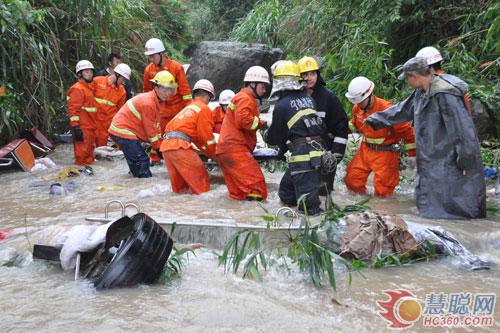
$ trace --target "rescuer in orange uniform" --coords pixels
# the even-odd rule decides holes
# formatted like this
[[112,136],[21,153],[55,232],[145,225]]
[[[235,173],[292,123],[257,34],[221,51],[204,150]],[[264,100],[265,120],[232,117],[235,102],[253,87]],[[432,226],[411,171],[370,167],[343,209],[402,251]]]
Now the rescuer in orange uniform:
[[223,174],[231,198],[238,200],[254,200],[261,201],[267,199],[267,190],[264,176],[257,162],[252,154],[256,144],[256,130],[266,123],[258,118],[260,114],[258,109],[257,100],[262,98],[266,91],[266,85],[270,83],[268,72],[261,66],[252,66],[246,72],[244,78],[245,87],[236,94],[228,106],[216,150],[217,160]]
[[159,71],[151,81],[154,85],[154,89],[146,93],[139,94],[126,102],[114,117],[110,126],[109,130],[112,140],[118,144],[123,152],[127,161],[130,171],[134,177],[143,178],[152,176],[149,166],[149,159],[142,146],[141,142],[148,142],[153,150],[158,150],[160,146],[161,129],[160,128],[160,114],[162,105],[170,95],[175,94],[177,84],[172,74],[167,71]]
[[227,90],[222,91],[219,97],[219,106],[216,107],[212,112],[214,123],[214,127],[213,132],[216,133],[220,133],[220,132],[225,115],[227,108],[227,107],[231,100],[235,95],[235,93],[231,90],[227,89]]
[[94,94],[98,112],[98,118],[96,146],[106,146],[108,139],[108,130],[114,116],[126,101],[126,91],[124,87],[125,82],[130,79],[131,70],[129,66],[125,64],[118,64],[114,69],[113,73],[106,76],[95,77],[94,82],[95,90]]
[[193,102],[176,115],[166,126],[160,150],[163,155],[171,182],[173,192],[180,193],[187,193],[190,189],[192,194],[198,194],[209,191],[210,187],[209,175],[201,159],[190,143],[194,143],[202,153],[210,157],[214,157],[216,143],[213,133],[213,121],[211,111],[208,104],[215,94],[214,87],[210,81],[204,79],[197,81],[193,88]]
[[75,164],[80,165],[89,165],[93,163],[94,159],[94,150],[96,138],[97,124],[97,109],[94,97],[94,87],[93,83],[94,67],[90,61],[82,60],[76,64],[76,73],[78,76],[78,81],[67,91],[67,111],[72,131],[74,150]]
[[374,83],[365,77],[360,76],[352,80],[345,95],[354,105],[352,112],[352,118],[348,125],[352,132],[359,131],[363,138],[359,149],[349,164],[346,170],[345,183],[348,189],[360,193],[366,193],[366,184],[368,176],[371,172],[375,173],[373,182],[376,196],[388,196],[393,194],[394,189],[399,182],[399,148],[398,143],[402,139],[409,156],[413,159],[416,154],[414,132],[409,122],[378,130],[374,130],[369,126],[363,124],[364,120],[373,113],[384,110],[393,105],[389,102],[373,95]]
[[[440,52],[435,48],[431,46],[423,48],[417,52],[416,57],[421,57],[425,59],[430,69],[432,74],[442,75],[444,79],[452,83],[456,80],[453,79],[454,76],[450,74],[446,74],[445,72],[441,67],[441,63],[443,58]],[[472,112],[472,108],[468,93],[464,93],[464,101],[470,114]]]
[[[152,38],[146,42],[144,55],[148,56],[149,62],[144,71],[144,86],[143,91],[147,92],[153,89],[153,85],[149,82],[160,70],[168,70],[174,77],[178,85],[177,92],[168,98],[162,109],[160,120],[162,132],[170,120],[186,106],[191,103],[192,97],[190,87],[182,65],[178,62],[171,59],[164,53],[165,49],[164,45],[160,39]],[[151,160],[152,164],[158,164],[160,161],[160,156],[156,155],[156,151],[151,151]]]

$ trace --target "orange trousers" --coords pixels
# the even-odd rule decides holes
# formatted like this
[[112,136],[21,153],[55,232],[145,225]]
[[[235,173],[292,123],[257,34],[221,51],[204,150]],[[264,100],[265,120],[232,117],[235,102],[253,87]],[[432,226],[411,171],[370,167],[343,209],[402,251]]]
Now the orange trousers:
[[96,147],[107,146],[108,139],[109,135],[108,130],[110,124],[108,124],[108,126],[103,125],[98,127],[96,133]]
[[239,200],[252,200],[263,201],[267,199],[267,190],[265,182],[265,178],[257,162],[250,152],[235,152],[217,155],[217,162],[222,171],[229,194],[232,199]]
[[74,158],[74,163],[78,165],[89,165],[93,164],[94,160],[94,151],[96,139],[96,129],[87,129],[81,128],[84,137],[84,141],[75,141],[73,137],[74,154],[75,160]]
[[198,194],[210,191],[210,184],[208,172],[206,170],[202,161],[196,152],[192,149],[177,149],[175,150],[169,150],[162,153],[169,175],[173,192],[180,193],[187,193],[190,189],[192,194]]
[[376,196],[388,196],[392,195],[396,186],[399,182],[399,151],[374,151],[369,148],[363,143],[349,164],[346,170],[346,175],[344,180],[346,185],[349,190],[360,193],[366,193],[366,182],[371,172],[375,173],[373,181]]

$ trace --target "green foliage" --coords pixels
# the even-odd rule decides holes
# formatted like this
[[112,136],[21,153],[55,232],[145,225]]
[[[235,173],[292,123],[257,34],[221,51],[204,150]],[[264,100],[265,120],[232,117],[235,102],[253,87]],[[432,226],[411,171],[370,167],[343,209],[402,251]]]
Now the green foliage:
[[500,171],[500,140],[494,140],[492,141],[488,141],[482,142],[481,147],[481,154],[483,163],[487,166],[497,168],[497,171]]
[[[181,278],[181,273],[184,266],[189,257],[189,253],[195,255],[195,254],[192,248],[178,248],[175,246],[173,246],[173,254],[170,255],[165,265],[159,278],[159,282],[165,284],[169,283],[174,280],[177,280]],[[176,225],[175,223],[171,227],[170,234],[171,238],[174,233]]]
[[[263,280],[261,271],[266,269],[276,262],[281,266],[288,267],[288,262],[296,264],[300,271],[307,274],[316,287],[321,288],[323,279],[327,279],[330,288],[336,289],[336,283],[334,267],[335,262],[342,264],[347,270],[349,285],[352,281],[351,272],[360,269],[359,265],[355,266],[336,254],[327,244],[322,242],[318,236],[318,229],[332,223],[337,223],[339,218],[350,212],[366,210],[369,198],[354,205],[350,205],[342,209],[334,204],[328,197],[327,212],[320,224],[312,225],[305,208],[305,215],[299,229],[295,234],[289,233],[286,242],[272,242],[264,248],[261,236],[262,231],[251,231],[247,229],[241,230],[234,234],[225,245],[222,253],[219,257],[219,264],[223,266],[226,273],[230,270],[236,274],[243,263],[243,278],[252,278],[259,281]],[[271,225],[279,224],[279,218],[270,214],[265,208],[261,206],[266,214],[262,216],[267,223],[266,233],[281,233],[280,229],[274,229]],[[299,199],[299,205],[304,203],[305,195]]]
[[21,95],[10,93],[12,86],[8,83],[6,89],[7,93],[6,96],[0,96],[0,142],[4,142],[17,134],[19,127],[23,120],[20,107]]
[[224,40],[228,38],[231,31],[240,18],[244,17],[253,7],[255,1],[246,0],[237,2],[230,0],[192,0],[188,2],[191,9],[187,15],[188,23],[190,27],[193,40],[193,42],[197,42],[205,40]]
[[278,38],[281,32],[280,28],[283,18],[286,14],[286,5],[278,0],[271,0],[267,1],[261,1],[247,14],[246,18],[235,26],[231,34],[231,38],[239,40],[243,40],[250,43],[263,43],[275,47],[279,45]]
[[412,252],[410,253],[392,254],[384,256],[378,255],[376,259],[370,264],[371,267],[376,268],[380,268],[390,266],[397,266],[414,264],[414,263],[422,261],[427,261],[439,257],[433,244],[426,240],[426,245],[421,250]]
[[180,279],[182,270],[187,260],[188,260],[189,254],[195,255],[194,251],[189,248],[178,248],[174,246],[173,249],[173,254],[171,254],[159,278],[159,282],[165,284],[170,282],[173,280]]
[[391,0],[355,0],[348,2],[337,0],[310,0],[306,1],[292,0],[262,0],[257,2],[252,11],[236,26],[231,35],[234,40],[265,43],[284,49],[286,59],[297,59],[305,55],[318,56],[324,65],[322,73],[328,85],[342,100],[347,111],[353,107],[343,96],[351,79],[360,75],[366,76],[375,82],[377,95],[393,101],[398,101],[409,94],[409,88],[404,83],[396,81],[396,69],[407,59],[414,56],[419,49],[425,46],[434,45],[440,49],[444,57],[443,66],[445,70],[462,78],[469,84],[471,97],[485,102],[495,117],[497,126],[500,130],[500,83],[498,79],[500,46],[498,35],[500,28],[500,2],[491,0],[474,1],[462,0],[441,1]]

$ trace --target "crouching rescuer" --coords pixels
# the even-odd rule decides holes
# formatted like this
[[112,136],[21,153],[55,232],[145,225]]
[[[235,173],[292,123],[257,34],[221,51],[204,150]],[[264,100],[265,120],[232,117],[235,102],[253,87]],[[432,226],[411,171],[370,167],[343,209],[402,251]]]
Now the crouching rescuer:
[[199,155],[196,153],[191,144],[194,143],[200,150],[200,152],[210,157],[214,157],[215,153],[216,141],[213,134],[213,124],[212,113],[208,105],[209,101],[215,97],[215,89],[210,81],[203,79],[196,82],[193,88],[194,101],[182,110],[167,124],[160,149],[163,155],[171,182],[173,192],[181,193],[190,191],[194,194],[198,194],[209,191],[210,187],[209,176]]
[[177,88],[177,84],[173,76],[167,71],[159,71],[151,81],[154,86],[153,90],[139,95],[127,101],[113,118],[109,130],[112,140],[118,144],[123,152],[128,164],[131,173],[134,177],[143,178],[152,176],[149,166],[149,158],[143,148],[143,142],[148,143],[154,151],[160,148],[161,127],[160,126],[160,115],[162,104],[166,101],[168,97],[175,93]]
[[[291,61],[283,61],[275,69],[273,73],[273,89],[270,95],[279,94],[279,99],[274,109],[272,123],[264,139],[268,144],[279,146],[281,151],[289,150],[291,154],[288,163],[288,167],[279,185],[279,197],[286,204],[292,206],[297,205],[297,201],[302,195],[307,194],[304,200],[305,206],[301,203],[297,209],[302,212],[306,210],[308,215],[318,215],[321,211],[320,207],[319,190],[321,183],[321,167],[324,150],[321,139],[326,130],[322,119],[316,111],[315,101],[304,90],[304,86],[300,81],[299,67]],[[330,153],[331,160],[335,161],[335,157]]]

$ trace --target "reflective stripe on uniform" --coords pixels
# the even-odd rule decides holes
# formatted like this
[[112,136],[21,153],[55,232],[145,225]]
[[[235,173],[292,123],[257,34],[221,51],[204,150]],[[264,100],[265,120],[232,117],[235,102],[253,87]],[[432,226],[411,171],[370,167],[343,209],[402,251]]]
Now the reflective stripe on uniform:
[[161,137],[161,136],[162,135],[158,134],[154,136],[149,138],[149,141],[152,143],[159,140]]
[[357,129],[351,121],[350,120],[348,124],[350,130],[352,131],[350,132],[357,132]]
[[192,99],[192,95],[185,95],[181,97],[183,98],[181,99],[186,100],[191,100]]
[[122,129],[118,127],[113,124],[111,124],[110,127],[110,129],[116,132],[123,134],[132,136],[136,138],[136,135],[132,131],[124,129]]
[[87,112],[96,112],[97,110],[97,108],[95,107],[88,107],[82,106],[81,109],[85,110]]
[[80,119],[80,117],[78,116],[71,116],[70,119],[70,121],[79,121]]
[[142,120],[141,114],[139,113],[135,107],[132,102],[132,100],[128,100],[130,101],[127,101],[127,105],[129,108],[129,109],[134,115],[138,120]]
[[228,108],[234,110],[235,109],[235,105],[231,102],[228,104]]
[[326,117],[326,113],[324,112],[317,112],[317,115],[322,118],[325,118]]
[[325,153],[322,151],[312,151],[308,153],[310,154],[295,155],[290,157],[289,160],[290,163],[299,162],[306,162],[315,157],[320,157]]
[[248,195],[247,193],[247,198],[256,198],[261,199],[263,198],[261,194],[253,193],[249,193]]
[[346,145],[347,143],[347,139],[345,138],[339,137],[335,137],[333,141],[333,142]]
[[408,143],[410,144],[405,144],[404,147],[406,151],[413,149],[416,149],[416,143]]
[[66,100],[69,101],[70,100],[70,96],[66,96]]
[[116,106],[116,104],[108,100],[95,97],[95,101],[101,104],[103,104],[111,106]]
[[364,137],[363,141],[373,144],[382,144],[385,140],[385,138],[368,138]]
[[297,112],[287,123],[287,125],[289,129],[302,117],[308,115],[314,114],[318,113],[314,110],[312,109],[305,109]]
[[216,140],[215,139],[207,141],[208,146],[209,145],[216,144]]
[[253,130],[254,130],[258,127],[259,123],[259,117],[257,116],[255,116],[253,120],[253,122],[251,128]]
[[190,105],[185,108],[190,109],[191,109],[196,112],[199,113],[201,110],[201,108],[196,105],[192,104]]

